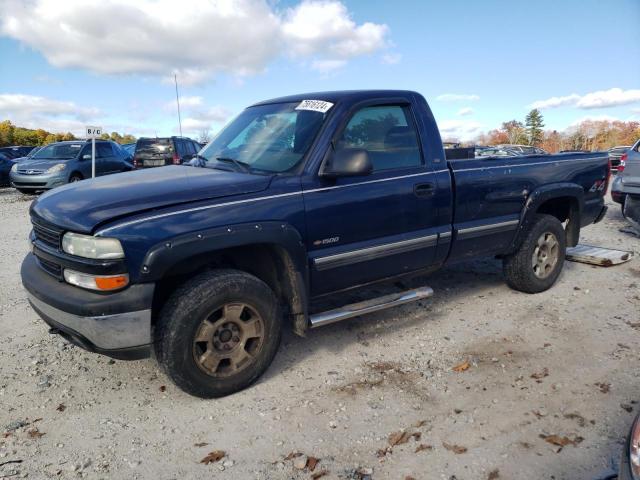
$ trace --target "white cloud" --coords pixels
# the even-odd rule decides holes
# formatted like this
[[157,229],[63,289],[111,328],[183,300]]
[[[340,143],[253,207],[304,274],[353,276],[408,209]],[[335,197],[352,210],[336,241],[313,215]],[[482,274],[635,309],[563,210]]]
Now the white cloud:
[[382,63],[389,65],[394,65],[399,63],[402,59],[402,55],[398,53],[386,53],[388,54],[384,54],[381,58]]
[[474,113],[474,111],[473,109],[469,107],[467,107],[460,109],[457,113],[458,116],[466,116],[470,115]]
[[480,99],[479,95],[471,94],[456,94],[446,93],[448,94],[443,94],[436,97],[436,100],[445,102],[468,101],[476,101]]
[[157,76],[171,82],[173,72],[178,73],[181,84],[200,83],[220,73],[244,76],[259,73],[279,56],[322,61],[346,61],[357,56],[370,54],[387,46],[388,26],[367,22],[356,24],[344,3],[336,0],[306,0],[283,11],[276,10],[276,3],[263,0],[181,0],[92,0],[0,0],[0,34],[13,38],[42,53],[53,66],[65,68],[79,68],[102,74],[135,74]]
[[576,103],[581,97],[575,93],[570,95],[561,97],[552,97],[548,99],[534,102],[530,105],[530,108],[535,109],[541,109],[554,108],[566,105],[572,105]]
[[311,68],[325,75],[330,73],[343,67],[347,62],[344,60],[314,60],[311,65]]
[[461,141],[472,139],[482,132],[483,125],[477,121],[467,120],[445,120],[438,123],[441,134],[443,138],[455,138]]
[[182,121],[182,126],[185,133],[189,132],[193,136],[197,136],[198,133],[204,130],[210,130],[216,125],[218,126],[230,118],[231,113],[223,107],[215,106],[206,109],[202,109],[191,111],[187,115]]
[[603,108],[640,102],[640,89],[636,89],[624,90],[620,88],[610,88],[612,89],[592,92],[582,95],[575,94],[559,97],[554,97],[544,100],[540,100],[532,103],[529,107],[541,109],[554,108],[562,106],[573,106],[583,109],[590,109]]

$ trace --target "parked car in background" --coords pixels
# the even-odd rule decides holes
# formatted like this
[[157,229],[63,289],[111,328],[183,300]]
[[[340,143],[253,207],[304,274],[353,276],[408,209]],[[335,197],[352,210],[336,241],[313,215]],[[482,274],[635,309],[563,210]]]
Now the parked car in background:
[[120,145],[122,149],[126,152],[131,155],[131,158],[133,158],[135,152],[136,144],[137,143],[127,143],[129,144],[124,144]]
[[620,469],[617,478],[619,480],[640,480],[640,415],[635,418],[622,451]]
[[628,195],[636,196],[640,197],[640,139],[633,146],[628,148],[626,152],[621,155],[618,163],[617,174],[612,184],[611,196],[614,201],[624,206],[625,200]]
[[501,144],[495,146],[497,147],[504,148],[516,152],[521,155],[531,155],[548,154],[548,152],[541,148],[533,146],[528,145],[512,144]]
[[147,168],[171,165],[179,165],[187,162],[192,159],[201,148],[199,143],[187,137],[181,137],[174,136],[170,137],[140,138],[136,143],[135,152],[133,158],[133,162],[134,168]]
[[11,169],[15,163],[14,161],[4,154],[0,152],[0,187],[9,186],[9,174]]
[[24,156],[12,159],[16,163],[20,163],[27,160],[31,159],[39,150],[43,148],[42,146],[37,146],[39,147],[34,147],[29,153]]
[[[90,178],[92,174],[91,148],[91,141],[65,141],[50,144],[39,150],[31,159],[15,164],[12,168],[10,174],[11,185],[23,193],[33,193],[37,191],[46,190],[68,183]],[[126,153],[113,141],[96,141],[96,157],[95,161],[96,169],[96,176],[99,176],[131,170],[133,165],[127,160]]]
[[35,146],[10,146],[6,147],[0,147],[0,152],[6,156],[10,159],[13,159],[27,156],[32,150],[36,148]]
[[622,156],[632,147],[630,146],[617,146],[609,149],[608,152],[609,159],[611,163],[612,171],[617,173],[620,162]]
[[489,157],[500,157],[519,156],[523,154],[515,150],[504,147],[488,147],[476,152],[475,156],[476,158]]

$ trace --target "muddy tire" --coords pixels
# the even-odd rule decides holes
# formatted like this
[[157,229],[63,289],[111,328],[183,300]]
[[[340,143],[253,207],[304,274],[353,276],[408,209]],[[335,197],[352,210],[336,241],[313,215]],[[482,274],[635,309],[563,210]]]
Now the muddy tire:
[[173,293],[162,310],[155,331],[155,350],[158,361],[175,384],[189,394],[203,398],[212,398],[228,395],[243,389],[255,382],[266,370],[275,356],[281,339],[282,317],[276,297],[273,292],[264,282],[252,275],[236,270],[217,270],[203,273],[184,284]]
[[513,289],[527,293],[537,293],[547,290],[554,284],[560,274],[564,264],[566,249],[565,231],[560,221],[551,215],[536,215],[534,222],[518,250],[513,254],[503,258],[503,271],[508,285]]

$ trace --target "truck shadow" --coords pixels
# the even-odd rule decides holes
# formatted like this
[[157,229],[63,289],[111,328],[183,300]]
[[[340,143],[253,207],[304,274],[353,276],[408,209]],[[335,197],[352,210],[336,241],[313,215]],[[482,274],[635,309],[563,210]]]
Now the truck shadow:
[[[431,298],[350,319],[313,330],[308,331],[307,338],[301,338],[292,333],[290,328],[285,329],[281,348],[273,364],[260,381],[266,381],[320,350],[327,350],[336,355],[354,343],[365,344],[374,337],[395,337],[412,328],[421,325],[428,329],[428,320],[435,320],[443,315],[437,311],[436,306],[470,300],[498,288],[508,289],[503,279],[501,261],[493,259],[482,259],[449,266],[433,273],[369,286],[356,290],[326,297],[314,303],[315,310],[326,310],[392,293],[427,286],[432,287],[435,295]],[[512,292],[517,295],[526,295],[518,292]]]

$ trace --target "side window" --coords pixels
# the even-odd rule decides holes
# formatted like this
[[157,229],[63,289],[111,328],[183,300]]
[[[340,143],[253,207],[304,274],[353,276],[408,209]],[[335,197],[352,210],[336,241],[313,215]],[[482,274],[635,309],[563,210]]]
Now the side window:
[[176,146],[176,150],[178,154],[181,158],[185,156],[186,154],[184,143],[185,142],[181,139],[177,139],[175,140]]
[[108,157],[113,156],[112,150],[110,144],[106,143],[96,143],[96,158],[104,158]]
[[357,148],[367,150],[375,171],[403,168],[422,165],[422,161],[416,131],[408,107],[397,105],[378,106],[366,107],[356,112],[350,120],[337,144],[337,148]]

